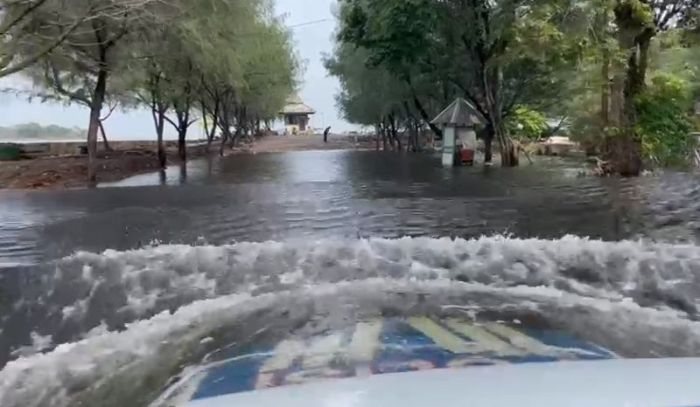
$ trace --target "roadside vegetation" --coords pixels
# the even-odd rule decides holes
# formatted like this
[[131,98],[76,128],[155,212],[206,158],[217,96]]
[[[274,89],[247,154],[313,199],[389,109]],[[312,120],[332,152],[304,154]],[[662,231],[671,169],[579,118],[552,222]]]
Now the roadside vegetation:
[[98,141],[100,133],[107,144],[104,123],[116,108],[145,108],[152,112],[160,166],[165,167],[167,159],[163,140],[164,126],[172,126],[178,134],[179,156],[182,161],[187,159],[186,140],[192,125],[200,120],[206,129],[209,145],[220,135],[222,152],[226,143],[234,143],[241,138],[259,132],[266,123],[273,120],[296,84],[298,65],[287,29],[274,15],[271,0],[57,0],[0,0],[0,77],[18,73],[32,80],[35,89],[29,97],[85,106],[89,112],[87,122],[88,178],[92,182],[96,181]]
[[[637,176],[645,165],[670,165],[689,162],[696,147],[691,132],[700,125],[694,115],[694,102],[700,100],[700,0],[466,0],[341,0],[338,10],[340,24],[335,52],[325,60],[329,72],[338,77],[343,87],[336,100],[348,121],[378,128],[378,132],[401,147],[401,134],[408,134],[408,149],[416,149],[416,134],[431,126],[429,120],[458,96],[467,99],[485,119],[482,133],[488,162],[495,142],[504,166],[518,166],[518,140],[535,140],[557,134],[568,135],[604,160],[606,173]],[[431,128],[439,137],[441,129]]]

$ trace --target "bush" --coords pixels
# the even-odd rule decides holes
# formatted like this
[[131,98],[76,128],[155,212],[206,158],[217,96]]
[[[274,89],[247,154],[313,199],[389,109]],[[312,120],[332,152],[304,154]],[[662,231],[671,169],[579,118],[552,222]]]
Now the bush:
[[539,112],[523,106],[518,106],[513,112],[506,122],[506,129],[510,135],[516,136],[518,138],[532,140],[537,140],[541,138],[544,133],[548,130],[548,124],[546,118]]
[[0,144],[0,161],[5,161],[20,160],[22,152],[19,146],[11,144]]
[[691,134],[693,126],[688,113],[692,104],[691,96],[686,83],[679,78],[672,75],[661,74],[653,78],[652,83],[636,100],[636,105],[638,116],[636,131],[641,138],[644,157],[664,166],[687,163],[695,146],[695,141]]

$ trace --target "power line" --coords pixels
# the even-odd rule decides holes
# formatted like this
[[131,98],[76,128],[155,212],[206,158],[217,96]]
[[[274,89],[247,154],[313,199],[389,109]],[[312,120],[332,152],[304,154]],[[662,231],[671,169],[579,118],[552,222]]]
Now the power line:
[[297,28],[313,25],[319,24],[322,23],[334,21],[331,19],[325,18],[327,19],[316,20],[297,24],[288,26],[288,28],[292,29]]

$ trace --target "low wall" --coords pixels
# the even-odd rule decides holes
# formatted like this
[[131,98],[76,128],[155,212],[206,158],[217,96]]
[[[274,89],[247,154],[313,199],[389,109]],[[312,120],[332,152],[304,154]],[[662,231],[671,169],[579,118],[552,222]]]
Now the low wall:
[[[63,156],[80,155],[83,153],[87,143],[78,141],[54,142],[4,142],[0,141],[0,145],[9,145],[18,146],[21,150],[23,155],[31,157],[52,156]],[[113,149],[122,151],[135,150],[156,150],[158,142],[154,141],[111,141],[110,145]],[[177,147],[177,141],[168,140],[164,142],[167,149]],[[201,140],[188,141],[188,146],[192,147],[203,144]],[[99,140],[98,145],[98,151],[104,151],[104,144]]]

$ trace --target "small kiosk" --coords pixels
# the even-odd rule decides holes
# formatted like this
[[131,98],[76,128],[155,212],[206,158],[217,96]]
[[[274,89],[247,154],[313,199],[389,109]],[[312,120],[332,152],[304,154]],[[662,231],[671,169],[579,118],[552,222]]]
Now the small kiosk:
[[434,124],[443,128],[443,136],[442,159],[443,166],[450,167],[458,163],[469,165],[474,165],[475,154],[477,147],[476,132],[476,128],[482,121],[478,112],[469,102],[462,98],[458,98],[438,115],[432,122]]

